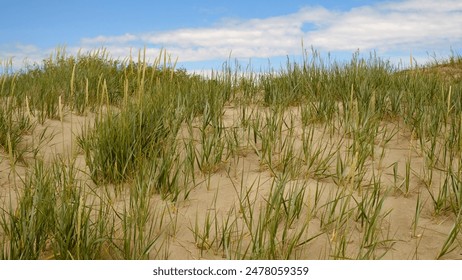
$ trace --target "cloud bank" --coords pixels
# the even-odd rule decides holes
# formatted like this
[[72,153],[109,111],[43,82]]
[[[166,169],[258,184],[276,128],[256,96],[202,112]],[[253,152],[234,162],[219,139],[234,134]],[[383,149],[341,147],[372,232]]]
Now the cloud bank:
[[[267,58],[300,54],[302,39],[305,46],[312,46],[317,50],[329,52],[353,52],[359,49],[362,52],[376,51],[380,54],[402,53],[408,55],[410,51],[447,52],[451,49],[462,45],[462,0],[443,0],[439,1],[421,0],[408,0],[384,2],[373,5],[357,7],[346,11],[328,10],[320,6],[307,6],[294,13],[275,17],[249,19],[251,20],[224,20],[210,27],[198,28],[189,28],[148,33],[129,33],[116,36],[101,36],[90,38],[82,38],[79,46],[72,46],[71,49],[91,50],[102,46],[106,47],[113,57],[126,57],[132,49],[147,48],[148,55],[157,55],[161,48],[167,49],[174,57],[178,57],[180,62],[196,62],[212,60],[225,60],[230,56],[238,58]],[[30,50],[28,54],[35,56]],[[29,51],[33,46],[27,46]]]

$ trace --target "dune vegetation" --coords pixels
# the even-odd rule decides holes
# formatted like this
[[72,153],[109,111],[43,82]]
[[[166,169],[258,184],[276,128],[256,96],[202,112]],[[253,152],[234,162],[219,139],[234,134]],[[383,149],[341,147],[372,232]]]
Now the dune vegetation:
[[146,57],[144,50],[125,60],[114,60],[104,49],[69,56],[64,49],[58,49],[40,64],[13,71],[11,60],[3,61],[0,82],[0,259],[390,259],[462,259],[462,57],[455,55],[420,66],[411,59],[412,68],[404,69],[372,54],[365,56],[355,53],[349,62],[337,62],[321,56],[314,50],[306,50],[301,61],[287,60],[286,66],[262,72],[227,61],[222,70],[205,77],[176,68],[176,62],[163,50],[158,57]]

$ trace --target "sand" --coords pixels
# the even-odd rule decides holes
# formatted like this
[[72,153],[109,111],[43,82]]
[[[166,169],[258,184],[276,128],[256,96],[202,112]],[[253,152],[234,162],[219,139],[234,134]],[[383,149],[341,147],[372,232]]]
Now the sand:
[[[196,226],[202,229],[208,213],[212,219],[212,224],[222,225],[228,216],[234,221],[239,229],[244,227],[244,218],[239,207],[239,199],[248,189],[257,215],[270,190],[272,184],[277,177],[277,171],[271,170],[261,162],[258,152],[262,148],[258,142],[254,148],[250,145],[241,145],[236,154],[226,159],[211,173],[196,172],[196,185],[186,186],[190,191],[186,199],[182,194],[177,201],[162,200],[160,194],[154,194],[151,200],[154,211],[163,209],[165,217],[172,223],[164,223],[159,244],[153,247],[150,257],[155,258],[184,259],[218,259],[238,257],[236,243],[227,252],[218,246],[213,232],[207,242],[198,242],[194,237],[193,230]],[[418,153],[417,144],[408,130],[396,120],[382,122],[383,127],[394,128],[398,131],[385,146],[379,141],[374,145],[377,150],[384,149],[384,157],[368,158],[366,178],[379,174],[382,185],[386,191],[381,213],[384,217],[377,228],[381,231],[379,235],[383,242],[369,258],[379,257],[383,259],[436,259],[454,224],[454,216],[446,213],[435,215],[428,190],[421,181],[424,162],[423,156]],[[307,172],[290,179],[285,188],[305,188],[303,209],[299,219],[295,221],[291,229],[295,232],[302,219],[310,220],[304,232],[305,239],[321,234],[306,244],[297,248],[292,256],[301,259],[331,259],[342,245],[340,236],[344,234],[347,238],[345,258],[355,258],[359,255],[361,240],[364,236],[360,223],[352,218],[347,228],[347,232],[338,232],[334,226],[326,229],[321,228],[322,207],[317,211],[312,211],[315,200],[316,189],[323,190],[318,205],[325,205],[341,187],[331,178],[321,178]],[[48,120],[43,124],[37,126],[31,134],[26,136],[23,145],[38,147],[38,156],[49,163],[56,157],[75,159],[75,167],[81,171],[78,177],[92,187],[96,187],[89,177],[84,155],[77,145],[76,137],[81,134],[84,126],[93,123],[94,115],[80,116],[68,112],[63,120]],[[19,178],[23,177],[33,161],[32,153],[25,155],[25,162],[17,164],[15,168],[16,175],[12,172],[7,153],[0,150],[0,201],[5,208],[10,202],[14,205]],[[224,109],[223,122],[227,128],[237,127],[240,137],[245,137],[245,130],[239,130],[240,107],[228,105]],[[285,116],[293,118],[295,151],[301,148],[302,134],[302,124],[300,120],[300,108],[294,107],[285,110]],[[406,172],[405,167],[407,159],[411,160],[410,188],[408,193],[403,193],[395,184],[393,167],[397,165],[399,184],[403,181]],[[320,124],[314,124],[315,143],[338,143],[340,138],[338,134],[328,135]],[[442,172],[435,169],[430,190],[435,192],[442,184]],[[445,255],[442,259],[462,259],[462,246],[458,245],[455,250]],[[413,226],[418,195],[423,205],[415,232]],[[241,245],[244,249],[251,237],[246,233],[241,235]],[[127,198],[122,190],[122,195],[118,195],[116,204],[124,205]],[[178,138],[191,137],[184,126],[180,131]],[[256,106],[255,110],[263,115],[266,109]],[[275,161],[280,159],[281,153],[275,153],[273,157]],[[361,197],[361,191],[352,191],[355,197]],[[338,153],[344,152],[346,142]],[[285,129],[282,136],[286,136],[289,130]],[[39,144],[40,137],[47,140]],[[330,167],[334,171],[335,159]]]

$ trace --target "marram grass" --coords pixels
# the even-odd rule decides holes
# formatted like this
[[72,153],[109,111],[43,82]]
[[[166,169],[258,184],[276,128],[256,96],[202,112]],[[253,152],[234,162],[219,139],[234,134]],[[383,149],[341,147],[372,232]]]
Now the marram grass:
[[[8,60],[0,77],[0,182],[8,191],[3,193],[0,208],[0,258],[5,259],[123,259],[209,258],[248,259],[318,259],[461,258],[460,216],[462,205],[462,123],[461,58],[455,54],[447,60],[405,69],[382,60],[374,54],[364,58],[357,52],[348,62],[325,61],[315,50],[305,52],[301,62],[288,61],[283,68],[260,73],[237,66],[235,71],[225,62],[223,69],[206,78],[176,68],[176,62],[164,51],[151,59],[141,50],[135,59],[113,60],[105,49],[71,55],[60,48],[40,64],[14,72]],[[66,130],[71,129],[70,152],[66,153]],[[437,227],[442,236],[431,235],[430,227]],[[426,242],[438,249],[427,249]]]

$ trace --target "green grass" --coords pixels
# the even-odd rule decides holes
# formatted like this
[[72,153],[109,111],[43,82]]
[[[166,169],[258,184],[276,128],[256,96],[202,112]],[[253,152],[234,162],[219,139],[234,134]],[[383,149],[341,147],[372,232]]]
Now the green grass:
[[[40,64],[11,73],[11,61],[5,61],[0,79],[0,180],[11,190],[0,206],[0,242],[2,259],[139,259],[168,258],[175,248],[185,248],[185,257],[244,259],[371,259],[390,258],[404,240],[396,238],[404,227],[411,232],[411,238],[419,236],[419,242],[432,238],[424,227],[433,220],[448,220],[451,226],[443,229],[448,233],[437,240],[439,248],[431,258],[457,258],[457,251],[461,249],[460,216],[462,201],[462,107],[461,58],[457,56],[405,70],[372,54],[366,56],[356,53],[346,62],[326,60],[315,50],[304,51],[302,61],[287,61],[283,68],[262,73],[225,63],[222,70],[206,78],[176,68],[176,62],[164,51],[149,59],[141,49],[135,58],[114,61],[104,49],[71,55],[59,48]],[[49,144],[66,146],[57,136],[76,118],[85,118],[85,124],[72,131],[71,154],[59,153],[45,157]],[[393,199],[405,199],[410,206],[411,222],[395,229]],[[417,248],[409,254],[419,259]],[[198,206],[191,216],[189,205]],[[232,201],[223,210],[222,201]]]

